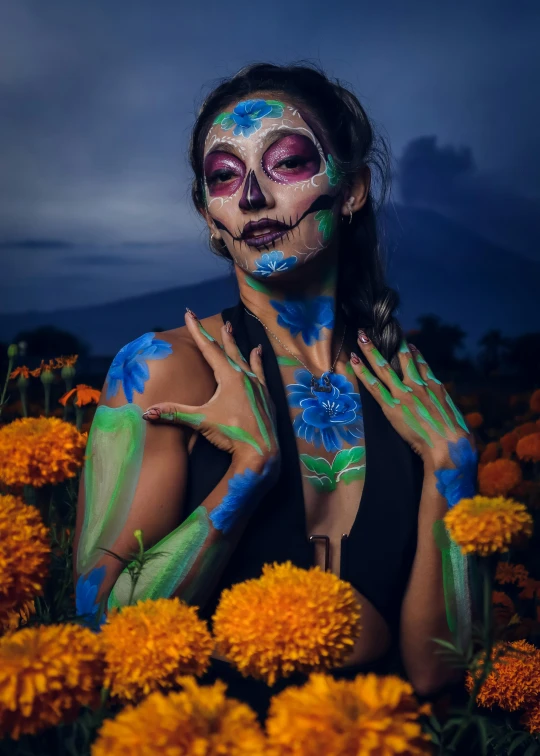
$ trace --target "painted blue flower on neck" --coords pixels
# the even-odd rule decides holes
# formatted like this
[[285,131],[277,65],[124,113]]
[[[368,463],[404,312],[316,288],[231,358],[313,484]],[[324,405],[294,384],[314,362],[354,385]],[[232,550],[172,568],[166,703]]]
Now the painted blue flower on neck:
[[260,474],[248,468],[242,473],[237,473],[229,479],[227,493],[217,507],[210,512],[209,517],[216,529],[225,533],[230,531],[240,516],[244,515],[248,504],[253,507],[273,484],[279,471],[279,463],[277,457],[272,457],[265,465]]
[[149,371],[146,360],[155,359],[162,359],[172,353],[172,346],[164,340],[155,338],[155,334],[151,332],[141,336],[123,347],[114,358],[107,375],[107,399],[116,396],[120,384],[124,391],[128,403],[133,403],[133,391],[143,394],[145,382],[149,379]]
[[334,299],[329,296],[319,296],[309,300],[286,300],[282,302],[275,300],[270,300],[270,304],[278,312],[277,323],[281,326],[289,330],[292,336],[297,336],[300,332],[305,343],[310,345],[323,337],[319,334],[323,328],[332,329],[334,322]]
[[293,426],[297,436],[319,448],[321,441],[326,451],[337,451],[341,449],[344,441],[354,445],[357,440],[364,437],[364,429],[360,394],[353,391],[353,385],[343,376],[326,371],[312,387],[312,375],[306,370],[297,370],[294,375],[296,383],[287,385],[289,406],[303,409],[294,419]]
[[478,452],[473,449],[468,438],[461,438],[456,442],[447,442],[451,460],[456,467],[439,469],[435,473],[437,481],[436,487],[439,493],[445,497],[450,508],[454,507],[461,499],[474,497],[476,493],[476,488],[478,457]]
[[257,269],[252,274],[264,277],[268,277],[275,273],[284,271],[294,266],[297,262],[297,258],[295,255],[284,259],[284,253],[281,251],[273,251],[271,252],[262,254],[260,258],[256,262]]
[[261,122],[262,118],[282,118],[284,106],[280,101],[258,99],[260,100],[246,100],[238,103],[235,107],[232,113],[223,113],[218,116],[214,122],[215,125],[220,123],[223,130],[229,130],[234,127],[233,135],[238,136],[249,137],[254,133],[261,128]]
[[77,616],[84,618],[87,624],[93,626],[100,626],[107,620],[104,612],[96,623],[96,616],[99,609],[99,603],[96,602],[98,592],[105,576],[106,569],[105,565],[100,567],[92,569],[87,576],[81,575],[78,579],[75,592],[76,610]]

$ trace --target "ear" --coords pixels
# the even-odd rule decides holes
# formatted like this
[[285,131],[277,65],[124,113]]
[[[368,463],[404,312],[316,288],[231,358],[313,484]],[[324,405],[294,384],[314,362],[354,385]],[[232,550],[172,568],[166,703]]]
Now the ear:
[[197,210],[205,220],[208,226],[213,239],[217,239],[218,240],[222,239],[221,234],[217,228],[213,219],[205,206]]
[[346,189],[344,193],[344,200],[341,209],[342,216],[348,216],[352,213],[357,212],[365,203],[369,195],[371,180],[371,171],[367,165],[362,168],[356,176],[351,184]]

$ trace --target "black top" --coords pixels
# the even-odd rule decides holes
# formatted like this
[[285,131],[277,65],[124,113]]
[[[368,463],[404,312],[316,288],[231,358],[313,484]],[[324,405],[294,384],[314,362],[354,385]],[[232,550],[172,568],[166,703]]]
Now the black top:
[[[375,606],[389,624],[392,636],[396,640],[400,608],[416,550],[418,508],[423,480],[423,466],[420,459],[392,427],[376,401],[358,380],[363,412],[366,449],[366,477],[360,506],[348,539],[344,539],[341,562],[341,577],[349,582]],[[264,563],[290,561],[298,567],[308,568],[314,565],[314,548],[307,535],[301,473],[295,437],[278,363],[264,327],[246,312],[240,301],[236,306],[222,311],[222,318],[231,322],[238,347],[247,360],[252,348],[262,343],[263,365],[268,388],[276,408],[278,437],[282,459],[280,476],[276,484],[261,501],[252,515],[233,553],[213,594],[199,614],[209,620],[215,611],[221,591],[241,581],[260,577]],[[194,511],[210,493],[226,473],[231,461],[230,455],[212,445],[201,435],[197,440],[189,457],[185,517]],[[349,376],[353,384],[356,376]]]

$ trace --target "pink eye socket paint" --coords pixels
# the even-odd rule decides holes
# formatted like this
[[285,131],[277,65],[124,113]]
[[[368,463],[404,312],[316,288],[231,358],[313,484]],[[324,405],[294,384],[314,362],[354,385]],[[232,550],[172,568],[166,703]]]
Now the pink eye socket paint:
[[230,153],[222,151],[216,151],[208,154],[205,159],[204,164],[204,173],[210,196],[228,196],[234,194],[242,184],[246,171],[244,163],[238,158]]
[[265,152],[262,159],[262,167],[266,174],[273,180],[279,183],[287,184],[310,179],[320,171],[320,156],[316,146],[312,140],[302,135],[288,135],[273,143]]

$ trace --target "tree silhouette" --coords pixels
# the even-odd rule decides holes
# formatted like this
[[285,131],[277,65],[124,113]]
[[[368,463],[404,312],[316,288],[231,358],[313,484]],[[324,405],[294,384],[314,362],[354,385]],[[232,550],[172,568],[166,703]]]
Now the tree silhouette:
[[408,332],[407,337],[420,351],[428,362],[433,370],[449,371],[464,367],[467,363],[456,356],[455,351],[463,347],[463,340],[466,334],[460,326],[442,323],[439,316],[432,314],[426,314],[416,318],[421,328]]
[[33,330],[19,332],[14,339],[15,343],[26,342],[26,347],[25,356],[43,359],[48,359],[64,355],[78,354],[81,358],[88,354],[88,347],[84,342],[74,335],[66,331],[57,328],[53,326],[44,326]]
[[508,338],[505,347],[504,361],[510,370],[516,372],[532,382],[535,385],[540,383],[540,332],[533,332],[518,336],[514,338]]
[[487,377],[499,370],[504,354],[504,348],[508,345],[508,340],[503,337],[500,329],[492,329],[479,339],[478,344],[481,348],[478,354],[478,362],[482,370]]

